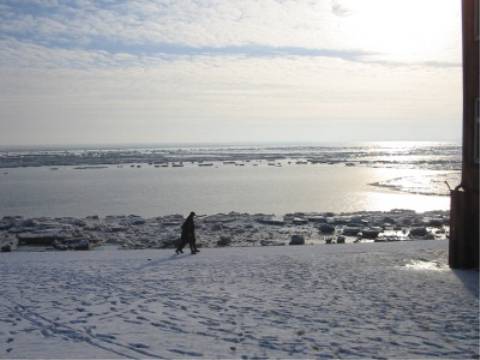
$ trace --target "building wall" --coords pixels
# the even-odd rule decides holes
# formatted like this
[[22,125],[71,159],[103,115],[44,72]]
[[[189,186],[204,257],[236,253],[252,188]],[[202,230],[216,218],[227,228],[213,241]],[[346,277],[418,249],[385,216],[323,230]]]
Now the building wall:
[[479,0],[463,0],[463,96],[463,165],[462,182],[465,187],[469,189],[479,190],[478,176],[479,162],[478,154],[479,138],[478,110],[479,88],[479,40],[480,36],[479,21]]
[[449,263],[452,268],[479,268],[479,204],[480,200],[479,191],[479,154],[480,150],[479,123],[479,90],[480,76],[479,72],[480,10],[479,0],[462,0],[463,72],[463,153],[462,182],[460,187],[451,192],[451,222]]

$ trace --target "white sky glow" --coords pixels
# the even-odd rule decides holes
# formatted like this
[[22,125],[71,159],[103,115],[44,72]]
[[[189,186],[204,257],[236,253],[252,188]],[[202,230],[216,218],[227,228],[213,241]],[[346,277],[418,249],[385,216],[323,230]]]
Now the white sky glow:
[[391,140],[459,140],[461,129],[461,89],[460,2],[451,0],[429,0],[215,1],[98,1],[35,1],[28,2],[0,1],[0,144],[53,144],[199,142],[249,142],[278,141],[301,142]]

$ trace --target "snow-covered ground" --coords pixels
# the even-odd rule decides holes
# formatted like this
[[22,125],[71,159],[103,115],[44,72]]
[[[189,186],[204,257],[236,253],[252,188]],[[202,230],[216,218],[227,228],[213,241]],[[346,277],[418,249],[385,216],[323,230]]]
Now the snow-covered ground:
[[447,241],[425,241],[331,245],[202,249],[200,254],[175,256],[172,250],[159,250],[71,252],[17,252],[0,255],[0,358],[237,358],[428,358],[479,358],[478,271],[452,271],[446,265]]

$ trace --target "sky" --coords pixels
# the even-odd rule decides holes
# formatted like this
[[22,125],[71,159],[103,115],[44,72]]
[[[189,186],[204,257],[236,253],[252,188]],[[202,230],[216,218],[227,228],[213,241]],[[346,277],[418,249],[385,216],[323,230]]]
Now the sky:
[[99,0],[30,0],[0,1],[0,145],[19,145],[158,143],[297,142],[332,142],[407,140],[459,141],[461,134],[461,27],[460,0],[222,0],[216,1],[204,0]]

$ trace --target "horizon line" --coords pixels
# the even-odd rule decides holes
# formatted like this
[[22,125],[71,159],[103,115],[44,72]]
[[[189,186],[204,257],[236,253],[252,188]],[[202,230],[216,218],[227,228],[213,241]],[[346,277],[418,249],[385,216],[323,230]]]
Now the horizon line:
[[448,144],[462,146],[462,140],[450,140],[372,140],[326,141],[276,141],[272,140],[268,141],[238,141],[222,142],[208,141],[190,142],[186,141],[172,142],[119,142],[93,143],[83,143],[67,144],[63,143],[49,144],[20,144],[0,145],[0,151],[7,151],[10,149],[41,149],[45,150],[52,149],[70,149],[93,148],[135,147],[158,147],[162,146],[171,147],[216,146],[241,146],[264,145],[285,145],[289,146],[328,145],[332,146],[335,145],[339,146],[343,145],[364,144],[399,143],[431,143]]

